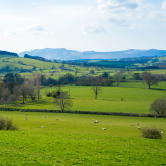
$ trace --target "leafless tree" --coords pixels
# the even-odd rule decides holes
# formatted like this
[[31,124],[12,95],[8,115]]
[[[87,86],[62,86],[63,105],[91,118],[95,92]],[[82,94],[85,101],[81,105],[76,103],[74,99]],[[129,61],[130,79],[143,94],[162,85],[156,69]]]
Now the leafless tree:
[[18,87],[20,91],[20,95],[22,96],[23,105],[24,104],[27,97],[27,89],[26,82],[25,82],[19,87]]
[[37,95],[38,101],[40,99],[40,95],[41,85],[41,74],[38,73],[34,79],[34,83],[36,84]]
[[17,102],[15,103],[18,104],[19,104],[20,97],[21,95],[21,91],[20,87],[21,85],[17,86],[15,86],[13,91],[12,100]]
[[14,90],[18,92],[14,92],[20,94],[20,96],[22,96],[23,105],[28,97],[29,98],[32,100],[34,99],[35,95],[35,90],[33,84],[33,82],[29,80],[25,80],[23,84],[21,86],[17,87],[16,86],[16,90]]
[[116,72],[118,73],[114,74],[114,77],[116,81],[117,85],[118,88],[119,86],[119,84],[122,78],[121,72]]
[[69,109],[72,107],[72,101],[69,96],[67,92],[64,92],[62,90],[60,96],[57,96],[54,101],[54,104],[58,106],[61,110],[62,111]]
[[31,80],[29,80],[26,82],[25,83],[27,87],[27,94],[28,98],[32,101],[34,101],[36,96],[36,92],[35,88],[33,84],[33,81]]
[[11,99],[11,97],[10,90],[7,88],[3,88],[1,94],[1,101],[3,104],[7,104],[10,103]]
[[93,84],[92,89],[95,95],[95,99],[97,99],[98,94],[102,92],[102,90],[101,86],[100,86],[102,81],[102,77],[94,77],[96,78],[92,81],[94,81]]
[[97,85],[96,85],[92,87],[92,89],[95,94],[95,99],[97,99],[98,94],[102,92],[102,90],[101,86]]
[[2,82],[0,82],[0,104],[8,104],[11,100],[11,94],[9,89],[5,87],[4,83]]

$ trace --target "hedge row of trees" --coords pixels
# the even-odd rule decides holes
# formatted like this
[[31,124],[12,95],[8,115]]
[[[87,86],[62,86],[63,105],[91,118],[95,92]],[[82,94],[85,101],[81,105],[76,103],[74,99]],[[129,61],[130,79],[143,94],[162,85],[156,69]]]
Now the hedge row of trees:
[[41,75],[41,85],[45,86],[58,85],[71,84],[75,84],[79,86],[93,86],[95,84],[96,80],[99,80],[100,78],[100,85],[103,86],[112,86],[113,82],[109,77],[95,76],[97,77],[91,76],[85,76],[77,77],[71,74],[68,73],[66,74],[58,79],[59,80],[56,80],[50,77],[48,78],[47,79],[45,75]]
[[[92,86],[96,85],[96,82],[99,82],[100,79],[100,86],[112,86],[114,81],[115,82],[116,82],[117,87],[119,86],[120,82],[125,80],[126,79],[124,75],[123,76],[123,71],[117,71],[113,76],[109,76],[109,74],[108,72],[104,72],[101,76],[91,76],[93,75],[87,76],[80,76],[80,77],[72,75],[73,74],[68,73],[56,80],[50,77],[48,78],[47,79],[45,75],[41,75],[41,85],[46,86],[53,85],[53,86],[57,85],[74,84],[78,86]],[[149,72],[145,72],[141,73],[134,73],[132,76],[134,80],[142,80],[148,87],[150,89],[152,85],[157,85],[159,81],[165,81],[166,79],[166,75],[160,74],[152,74]]]

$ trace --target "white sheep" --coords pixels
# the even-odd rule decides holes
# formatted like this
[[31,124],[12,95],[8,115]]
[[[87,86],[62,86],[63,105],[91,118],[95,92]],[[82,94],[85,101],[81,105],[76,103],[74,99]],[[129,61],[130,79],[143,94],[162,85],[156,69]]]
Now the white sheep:
[[99,121],[97,120],[93,123],[99,123]]
[[130,124],[130,126],[133,126],[133,124]]
[[27,117],[25,117],[24,120],[27,120]]
[[41,126],[41,128],[45,128],[45,126]]
[[141,127],[138,127],[139,130],[141,130]]
[[162,131],[161,134],[164,134]]
[[136,123],[136,125],[141,125],[138,123]]
[[102,130],[106,130],[106,128],[102,128]]

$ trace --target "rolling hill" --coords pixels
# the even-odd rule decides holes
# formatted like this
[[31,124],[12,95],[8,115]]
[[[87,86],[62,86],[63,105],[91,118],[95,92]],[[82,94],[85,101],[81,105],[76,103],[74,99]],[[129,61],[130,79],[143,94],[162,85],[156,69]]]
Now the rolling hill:
[[73,50],[68,50],[64,48],[53,49],[51,48],[47,48],[43,49],[36,49],[31,51],[27,51],[19,53],[19,56],[23,57],[26,54],[28,54],[32,56],[39,56],[47,59],[54,60],[52,59],[61,60],[70,60],[89,59],[115,59],[128,58],[132,58],[146,56],[161,56],[166,55],[166,50],[159,50],[155,49],[145,50],[140,50],[132,49],[123,51],[105,52],[86,51],[82,52]]
[[0,51],[0,57],[4,57],[9,56],[18,57],[18,54],[16,53],[5,51]]

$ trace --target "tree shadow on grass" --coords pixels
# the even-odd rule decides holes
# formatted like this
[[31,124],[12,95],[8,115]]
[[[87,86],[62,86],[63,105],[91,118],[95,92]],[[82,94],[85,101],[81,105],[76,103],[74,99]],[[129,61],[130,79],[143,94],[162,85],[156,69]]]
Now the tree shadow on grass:
[[16,107],[22,107],[35,105],[36,106],[44,106],[52,104],[52,102],[44,100],[39,100],[37,101],[28,103],[28,102],[24,104],[22,103],[21,103]]
[[151,88],[151,90],[155,90],[162,91],[166,91],[166,89],[158,88]]

